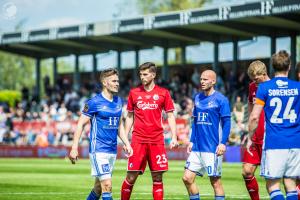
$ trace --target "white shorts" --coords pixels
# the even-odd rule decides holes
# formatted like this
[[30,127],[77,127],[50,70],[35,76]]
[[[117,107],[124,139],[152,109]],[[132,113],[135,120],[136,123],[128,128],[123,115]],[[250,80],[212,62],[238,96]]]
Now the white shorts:
[[300,176],[300,149],[270,149],[268,150],[263,150],[262,154],[261,169],[260,175],[265,177],[267,179],[288,178],[295,178]]
[[89,154],[91,166],[91,175],[95,177],[98,177],[101,182],[101,180],[110,179],[112,176],[112,172],[116,158],[116,154],[102,153],[91,153]]
[[204,152],[191,152],[186,162],[185,168],[191,171],[196,173],[199,176],[203,176],[206,172],[208,176],[219,177],[221,176],[222,170],[222,160],[223,156],[218,156],[214,153]]

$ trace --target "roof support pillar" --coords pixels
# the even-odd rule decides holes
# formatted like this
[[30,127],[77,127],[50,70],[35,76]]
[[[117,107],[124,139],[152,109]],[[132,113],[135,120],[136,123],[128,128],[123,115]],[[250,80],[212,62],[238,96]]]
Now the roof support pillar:
[[41,62],[41,60],[42,59],[38,58],[36,60],[36,79],[35,92],[33,96],[33,99],[37,101],[38,103],[40,100],[40,78],[41,74],[40,72],[41,64],[40,66]]
[[135,67],[134,69],[133,80],[135,84],[138,80],[138,70],[140,57],[139,56],[139,47],[136,47],[135,50]]
[[75,69],[73,75],[73,88],[75,91],[79,91],[80,85],[80,80],[79,65],[79,56],[77,55],[75,55]]
[[[121,58],[121,53],[122,53],[119,49],[117,52],[117,69],[119,73],[119,77],[122,79],[123,78],[122,75]],[[122,81],[124,80],[119,80]]]
[[186,64],[186,44],[181,44],[181,62],[183,63],[181,63],[184,68]]
[[291,54],[290,59],[291,57],[291,67],[290,71],[289,76],[291,79],[296,79],[296,46],[297,41],[296,34],[294,33],[292,34],[291,35],[291,41],[290,39],[291,45],[290,43],[291,48],[290,50]]
[[237,71],[238,59],[238,41],[235,37],[233,40],[233,60],[232,69],[235,77],[237,75]]
[[219,65],[218,60],[219,62],[219,44],[218,42],[214,42],[214,56],[213,65],[213,69],[218,75],[220,72],[220,70],[218,66]]
[[57,82],[57,78],[58,80],[57,73],[57,57],[53,57],[53,76],[54,86]]
[[270,51],[270,58],[268,70],[269,76],[273,76],[273,70],[272,65],[271,58],[274,53],[276,53],[276,38],[273,34],[270,38],[271,39],[270,46],[271,44]]
[[168,58],[168,47],[166,44],[163,48],[163,60],[162,75],[162,80],[164,81],[168,81],[169,76],[168,72],[169,74]]
[[95,83],[97,80],[97,63],[98,65],[97,60],[97,54],[96,53],[92,55],[92,59],[93,69],[91,78],[92,78],[93,83]]

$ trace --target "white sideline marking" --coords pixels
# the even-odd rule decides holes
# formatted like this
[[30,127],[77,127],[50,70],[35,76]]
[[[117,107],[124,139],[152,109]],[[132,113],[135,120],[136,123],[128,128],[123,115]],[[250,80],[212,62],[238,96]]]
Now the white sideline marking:
[[[46,195],[44,194],[51,195],[80,195],[84,194],[88,195],[88,192],[71,192],[46,192],[48,193],[40,192],[23,192],[25,193],[19,192],[0,192],[0,195]],[[132,198],[136,200],[149,199],[153,199],[152,197],[146,198],[148,197],[138,198],[134,198],[135,195],[152,195],[152,193],[133,193],[132,196]],[[234,199],[249,198],[249,196],[247,195],[227,195],[225,196]],[[175,197],[167,197],[171,195],[169,195],[164,194],[166,200],[170,199],[178,200],[176,199],[181,199],[183,198]],[[207,197],[207,196],[211,196],[211,194],[200,194],[200,196]],[[269,199],[269,196],[261,196],[261,199]],[[181,195],[186,195],[185,193]]]

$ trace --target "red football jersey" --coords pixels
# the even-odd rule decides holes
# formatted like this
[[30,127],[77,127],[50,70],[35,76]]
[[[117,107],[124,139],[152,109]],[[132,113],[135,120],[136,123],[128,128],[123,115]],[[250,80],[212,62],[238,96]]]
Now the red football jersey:
[[[262,144],[263,142],[265,131],[265,125],[264,114],[264,110],[262,110],[258,124],[258,126],[255,133],[254,134],[252,138],[252,141],[257,144]],[[248,101],[249,103],[254,105],[255,103],[256,92],[258,87],[257,86],[254,82],[253,82],[249,84],[249,88]]]
[[164,144],[164,140],[162,122],[162,111],[164,110],[167,112],[174,110],[174,106],[169,91],[156,85],[151,91],[146,91],[143,86],[138,87],[131,90],[129,94],[127,108],[128,112],[134,112],[134,120],[132,138],[132,142],[145,143],[151,143]]

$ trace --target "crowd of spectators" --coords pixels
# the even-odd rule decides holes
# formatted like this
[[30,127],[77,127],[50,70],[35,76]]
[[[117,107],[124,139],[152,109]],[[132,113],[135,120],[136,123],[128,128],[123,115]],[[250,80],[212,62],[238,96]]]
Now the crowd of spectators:
[[[71,145],[73,134],[76,127],[76,121],[78,118],[86,100],[100,91],[100,87],[98,83],[89,82],[84,84],[78,91],[72,89],[72,85],[69,79],[62,78],[57,81],[54,86],[50,85],[49,77],[44,77],[44,85],[45,96],[39,100],[33,91],[32,96],[27,88],[23,88],[22,93],[22,101],[17,103],[16,107],[9,107],[4,103],[0,104],[0,144],[15,145],[36,145],[40,146],[57,145]],[[158,84],[169,89],[174,100],[175,108],[175,112],[177,119],[184,120],[185,124],[179,122],[178,133],[179,140],[182,144],[186,144],[189,140],[191,118],[193,106],[192,98],[199,90],[200,71],[196,68],[188,81],[182,74],[175,74],[171,77],[169,82],[165,82],[160,79],[156,80]],[[244,112],[247,110],[244,104],[246,97],[246,89],[247,85],[244,72],[235,78],[231,72],[228,77],[218,76],[217,79],[216,89],[226,95],[232,101],[232,132],[229,139],[229,144],[234,145],[239,145],[243,134],[245,133],[245,116]],[[124,97],[124,115],[126,115],[126,96],[131,88],[138,84],[130,79],[121,84],[120,96]],[[83,134],[82,143],[88,145],[88,127],[86,127],[85,134]],[[170,140],[170,134],[166,126],[165,139],[167,144]]]

